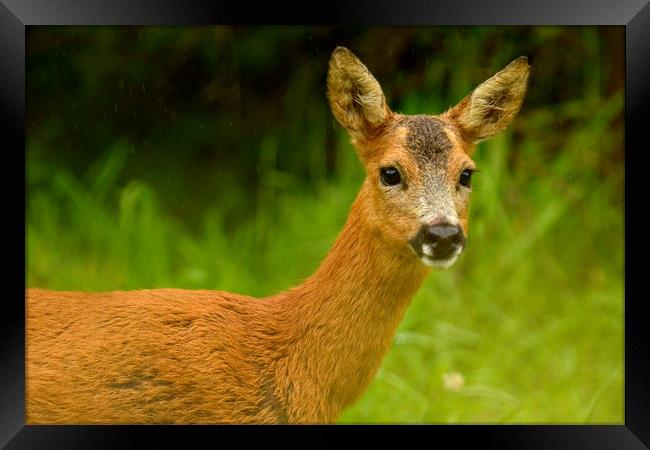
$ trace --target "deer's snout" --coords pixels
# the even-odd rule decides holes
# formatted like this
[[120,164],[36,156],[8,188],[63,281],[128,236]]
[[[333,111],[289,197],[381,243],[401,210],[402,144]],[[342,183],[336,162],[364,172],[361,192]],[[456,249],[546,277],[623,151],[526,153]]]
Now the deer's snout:
[[424,264],[434,267],[440,267],[445,268],[450,266],[463,249],[465,242],[465,237],[463,231],[459,225],[446,222],[435,222],[437,223],[427,224],[422,226],[417,235],[409,242]]
[[423,243],[431,248],[433,254],[428,256],[434,256],[438,259],[445,259],[449,257],[460,247],[464,244],[464,237],[461,229],[458,225],[446,224],[438,224],[431,226],[423,226],[421,230],[423,234]]

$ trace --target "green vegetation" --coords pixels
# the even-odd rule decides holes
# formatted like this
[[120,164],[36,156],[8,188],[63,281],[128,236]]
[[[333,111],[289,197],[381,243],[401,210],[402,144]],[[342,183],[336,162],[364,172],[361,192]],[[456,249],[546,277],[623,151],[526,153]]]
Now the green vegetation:
[[475,86],[519,54],[530,55],[534,70],[523,109],[507,133],[480,144],[474,156],[480,170],[474,179],[467,250],[450,270],[432,273],[412,302],[377,377],[361,400],[341,416],[340,423],[623,423],[623,102],[622,29],[588,27],[384,29],[337,30],[326,28],[197,28],[39,28],[28,33],[27,204],[26,274],[28,286],[89,291],[167,287],[228,290],[258,296],[269,295],[298,283],[316,268],[340,230],[364,175],[345,133],[331,120],[325,99],[324,79],[328,54],[338,43],[354,50],[379,79],[393,108],[405,113],[439,113],[459,100]]

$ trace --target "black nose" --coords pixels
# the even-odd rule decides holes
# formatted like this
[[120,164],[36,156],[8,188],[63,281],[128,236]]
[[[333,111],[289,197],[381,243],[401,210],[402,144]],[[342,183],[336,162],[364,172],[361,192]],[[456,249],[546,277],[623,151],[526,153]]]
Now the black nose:
[[432,225],[424,225],[420,231],[422,244],[428,245],[431,250],[433,259],[445,259],[451,257],[464,243],[465,239],[462,230],[459,226],[446,223],[439,223]]

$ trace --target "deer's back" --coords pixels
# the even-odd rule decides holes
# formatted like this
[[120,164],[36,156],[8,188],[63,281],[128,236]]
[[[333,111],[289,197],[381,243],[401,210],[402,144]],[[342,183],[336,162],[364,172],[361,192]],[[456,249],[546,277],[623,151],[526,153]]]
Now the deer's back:
[[26,305],[26,414],[28,423],[160,423],[271,422],[282,420],[282,408],[275,397],[274,362],[282,358],[283,346],[274,340],[279,334],[263,300],[217,291],[192,291],[169,289],[100,293],[79,293],[28,289]]

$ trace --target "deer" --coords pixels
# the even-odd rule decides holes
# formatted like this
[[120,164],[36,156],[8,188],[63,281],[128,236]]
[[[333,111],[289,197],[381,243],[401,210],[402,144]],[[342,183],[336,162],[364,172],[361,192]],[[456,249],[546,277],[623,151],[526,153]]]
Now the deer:
[[470,157],[479,142],[504,131],[519,111],[527,88],[530,66],[526,56],[519,57],[478,86],[453,107],[438,115],[406,115],[390,110],[379,82],[351,50],[337,46],[329,58],[326,93],[333,116],[346,129],[366,174],[340,234],[314,273],[299,285],[272,296],[260,298],[213,290],[153,289],[91,293],[26,288],[26,422],[32,424],[258,424],[334,423],[341,412],[360,398],[376,374],[410,302],[431,270],[449,269],[465,248],[468,232],[468,207],[475,164]]

